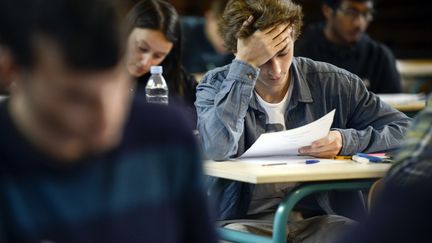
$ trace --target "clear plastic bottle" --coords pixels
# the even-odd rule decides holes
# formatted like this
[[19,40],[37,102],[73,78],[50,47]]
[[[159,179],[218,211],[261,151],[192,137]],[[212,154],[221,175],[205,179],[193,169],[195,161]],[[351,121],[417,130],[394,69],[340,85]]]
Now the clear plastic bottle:
[[145,89],[147,102],[151,103],[168,104],[168,87],[165,80],[162,75],[163,71],[162,66],[152,66],[150,71],[151,75],[148,81]]

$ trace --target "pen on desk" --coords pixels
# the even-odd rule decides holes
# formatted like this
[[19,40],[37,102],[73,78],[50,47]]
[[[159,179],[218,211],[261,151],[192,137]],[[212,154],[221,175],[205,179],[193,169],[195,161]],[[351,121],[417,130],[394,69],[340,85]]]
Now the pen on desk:
[[313,159],[308,159],[310,160],[306,160],[305,163],[308,164],[314,164],[320,162],[319,160]]
[[336,156],[332,159],[337,160],[351,160],[352,158],[352,156]]
[[383,160],[383,159],[379,157],[373,156],[363,153],[356,153],[356,155],[360,157],[366,158],[370,161],[368,162],[373,162],[377,163],[378,162],[382,162]]
[[262,164],[262,166],[272,166],[281,165],[285,165],[288,163],[273,163],[271,164]]

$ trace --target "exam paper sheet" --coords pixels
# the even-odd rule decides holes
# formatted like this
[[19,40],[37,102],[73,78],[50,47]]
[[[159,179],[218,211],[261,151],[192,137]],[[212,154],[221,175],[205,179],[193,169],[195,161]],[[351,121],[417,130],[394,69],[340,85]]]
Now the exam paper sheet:
[[[285,165],[289,166],[298,165],[304,165],[307,159],[308,160],[317,160],[317,158],[316,158],[309,156],[297,156],[284,155],[280,156],[257,157],[252,157],[233,159],[233,161],[245,162],[246,163],[261,165],[265,166],[266,165]],[[318,159],[321,162],[318,164],[340,164],[349,162],[353,162],[350,160],[344,160],[324,159]]]
[[298,155],[298,149],[302,147],[311,145],[315,141],[324,137],[328,134],[335,115],[335,110],[333,110],[321,118],[304,126],[289,130],[262,134],[255,142],[239,159],[257,157],[283,156],[290,155]]
[[424,103],[426,102],[426,98],[425,94],[420,93],[418,94],[410,94],[402,93],[400,94],[378,94],[379,98],[386,103],[390,104],[392,106],[403,105],[419,103]]

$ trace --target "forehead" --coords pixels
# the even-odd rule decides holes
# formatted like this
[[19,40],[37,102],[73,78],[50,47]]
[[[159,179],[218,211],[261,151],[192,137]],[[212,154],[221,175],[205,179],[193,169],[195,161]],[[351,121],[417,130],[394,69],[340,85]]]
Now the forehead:
[[361,11],[362,10],[368,10],[373,9],[373,2],[371,1],[359,1],[347,0],[343,0],[341,3],[340,7],[343,8],[353,8]]
[[166,38],[166,37],[161,31],[157,30],[148,29],[140,28],[134,28],[130,35],[130,39],[135,42],[139,45],[146,45],[150,48],[158,52],[169,52],[173,45],[173,43]]
[[253,32],[258,29],[262,31],[268,30],[266,31],[271,30],[277,28],[283,25],[287,25],[286,27],[286,31],[288,32],[290,37],[293,37],[294,33],[295,35],[295,30],[292,22],[286,21],[281,21],[283,22],[279,22],[264,26],[257,29],[253,29],[252,33]]

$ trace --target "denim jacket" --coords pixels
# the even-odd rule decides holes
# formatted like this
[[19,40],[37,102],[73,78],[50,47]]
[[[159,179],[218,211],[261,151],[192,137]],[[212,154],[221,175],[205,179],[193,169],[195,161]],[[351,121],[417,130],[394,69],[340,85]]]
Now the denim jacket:
[[[290,68],[292,75],[293,89],[292,96],[285,114],[285,125],[288,130],[307,124],[320,118],[332,110],[336,109],[332,130],[337,130],[342,134],[343,144],[340,155],[349,155],[359,152],[372,152],[387,151],[395,149],[400,145],[411,119],[382,101],[374,94],[368,91],[362,81],[357,76],[330,64],[313,61],[307,58],[295,57]],[[254,87],[260,71],[248,64],[235,59],[231,64],[208,72],[197,87],[197,99],[195,103],[197,109],[198,119],[197,126],[199,130],[202,147],[207,158],[215,160],[224,160],[239,156],[247,150],[265,130],[266,122],[265,111],[256,100],[253,94]],[[230,182],[224,184],[219,196],[219,219],[242,218],[246,213],[250,203],[254,185],[238,182]],[[214,177],[211,183],[217,183]]]

